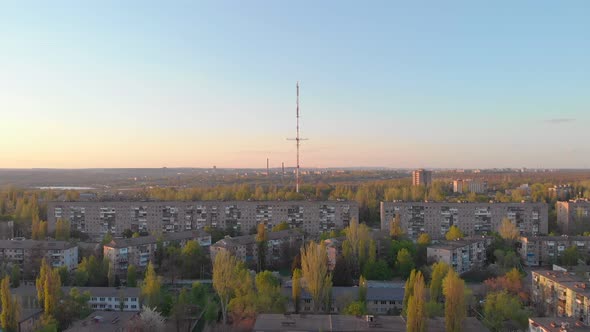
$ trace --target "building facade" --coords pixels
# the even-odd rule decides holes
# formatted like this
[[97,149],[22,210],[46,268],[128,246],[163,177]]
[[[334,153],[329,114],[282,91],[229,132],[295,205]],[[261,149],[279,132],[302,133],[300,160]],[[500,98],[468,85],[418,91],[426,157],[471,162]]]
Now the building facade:
[[418,169],[420,170],[414,170],[412,173],[412,184],[415,186],[428,186],[432,184],[432,171],[428,171],[423,169]]
[[[266,266],[272,266],[276,264],[286,255],[291,256],[290,258],[296,255],[304,240],[304,235],[301,231],[294,229],[272,232],[267,232],[266,254],[264,255],[266,262]],[[259,246],[256,240],[256,235],[246,235],[235,237],[227,237],[218,241],[210,247],[210,255],[213,262],[218,252],[225,251],[229,252],[245,263],[249,266],[255,266],[257,263]],[[289,251],[294,252],[294,255],[289,255]]]
[[453,192],[458,193],[470,192],[479,194],[487,192],[487,182],[480,180],[471,180],[467,179],[467,180],[458,179],[453,181]]
[[186,231],[175,233],[164,233],[161,237],[152,236],[148,236],[133,238],[119,238],[113,239],[110,243],[103,245],[103,254],[112,264],[115,273],[119,275],[125,275],[129,266],[134,265],[140,270],[145,269],[150,262],[154,262],[159,239],[163,240],[161,244],[165,247],[173,243],[178,243],[182,248],[189,241],[194,240],[198,241],[201,246],[206,247],[211,246],[211,236],[200,229],[199,231]]
[[450,266],[459,274],[461,274],[485,266],[486,260],[486,249],[491,243],[491,238],[481,237],[476,238],[469,238],[460,240],[448,241],[442,241],[438,243],[427,246],[427,257],[428,261],[440,261],[444,262]]
[[66,266],[70,271],[76,268],[78,263],[78,247],[74,244],[63,241],[47,241],[25,240],[0,240],[0,261],[19,265],[21,269],[26,270],[30,264],[36,264],[40,263],[41,258],[45,257],[50,265],[55,268]]
[[[112,287],[62,287],[61,289],[64,294],[69,294],[72,288],[76,288],[81,293],[89,292],[90,296],[89,307],[95,310],[134,311],[141,311],[140,289],[133,287],[122,287],[118,288]],[[22,309],[40,309],[41,307],[38,302],[36,286],[32,285],[22,285],[11,290],[12,294],[18,297]]]
[[358,219],[358,203],[350,201],[197,201],[189,202],[167,201],[153,201],[151,202],[48,202],[48,229],[53,230],[58,219],[62,218],[68,220],[72,228],[93,236],[101,236],[107,233],[121,234],[126,228],[136,232],[162,233],[201,229],[207,226],[223,229],[232,228],[244,234],[262,222],[270,229],[281,222],[287,222],[291,228],[298,228],[313,234],[334,229],[342,229],[348,226],[352,218]]
[[576,199],[578,200],[562,201],[558,201],[556,204],[557,222],[563,234],[575,235],[580,234],[586,231],[590,231],[590,200],[584,199]]
[[533,303],[545,316],[552,317],[571,317],[582,322],[587,325],[590,324],[590,285],[587,279],[580,278],[570,272],[552,271],[532,271],[532,286],[531,299]]
[[558,260],[558,259],[567,248],[574,246],[582,253],[590,253],[590,237],[584,236],[533,236],[531,237],[520,237],[518,249],[519,254],[526,266],[545,266],[555,264]]
[[544,203],[457,203],[435,202],[381,202],[381,230],[388,230],[390,222],[399,214],[403,230],[412,238],[416,238],[420,233],[427,233],[434,239],[444,238],[451,226],[455,225],[461,229],[463,233],[469,236],[474,235],[485,235],[498,230],[503,218],[508,218],[520,231],[521,235],[531,235],[548,234],[548,206]]

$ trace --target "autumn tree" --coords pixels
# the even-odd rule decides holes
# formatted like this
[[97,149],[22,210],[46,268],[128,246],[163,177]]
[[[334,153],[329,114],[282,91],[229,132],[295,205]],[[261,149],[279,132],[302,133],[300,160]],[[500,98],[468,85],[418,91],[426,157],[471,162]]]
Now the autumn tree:
[[446,331],[451,332],[461,332],[462,323],[466,316],[465,291],[465,283],[457,274],[453,269],[449,269],[447,275],[443,281],[443,293],[445,300],[445,323]]
[[182,274],[184,278],[193,278],[199,275],[201,268],[205,263],[205,255],[198,241],[196,240],[191,240],[186,243],[184,247],[180,251],[180,258],[182,266]]
[[15,297],[13,297],[10,291],[10,278],[7,276],[3,278],[0,284],[0,302],[1,306],[0,321],[0,325],[4,331],[13,332],[18,331],[18,325],[20,318],[20,306],[18,302]]
[[366,224],[359,224],[357,220],[353,218],[348,226],[344,231],[346,238],[343,243],[343,256],[348,259],[353,269],[353,276],[358,276],[367,258],[368,245],[370,244],[370,231]]
[[408,301],[407,314],[407,332],[422,332],[426,331],[426,324],[427,320],[426,309],[426,293],[424,279],[421,272],[418,271],[415,275],[413,289]]
[[448,240],[454,240],[461,239],[465,236],[464,235],[460,229],[455,225],[453,225],[453,227],[452,225],[447,233],[446,232],[445,238]]
[[15,288],[19,286],[20,284],[21,276],[20,267],[16,264],[14,264],[11,269],[10,279],[11,287]]
[[422,233],[418,236],[417,240],[417,244],[421,246],[428,246],[431,242],[431,237],[426,233]]
[[128,287],[136,287],[137,285],[137,267],[136,269],[135,265],[130,265],[128,268],[127,272],[126,285]]
[[514,268],[507,272],[504,276],[500,276],[495,278],[491,278],[484,281],[486,288],[487,292],[507,291],[509,293],[513,295],[517,295],[524,301],[528,299],[528,294],[523,290],[522,277],[518,269]]
[[256,305],[256,312],[271,313],[279,313],[284,312],[285,306],[285,298],[281,293],[279,279],[273,275],[271,271],[262,271],[256,275],[255,282],[257,294]]
[[265,224],[261,223],[257,225],[257,233],[255,239],[257,244],[258,262],[257,266],[259,271],[263,271],[266,264],[267,239],[267,237]]
[[141,291],[140,293],[143,298],[144,302],[149,308],[154,308],[160,304],[161,294],[161,282],[160,278],[156,273],[154,269],[153,264],[150,262],[147,267],[144,279],[141,285]]
[[432,270],[430,286],[430,301],[437,302],[440,298],[442,293],[442,289],[443,281],[447,274],[450,268],[449,265],[441,261],[442,262],[437,262],[432,266]]
[[299,313],[299,302],[301,294],[301,280],[302,274],[301,270],[297,268],[293,271],[292,280],[292,299],[294,303],[295,309],[295,313]]
[[68,241],[70,237],[70,233],[71,231],[70,226],[70,222],[61,218],[59,218],[56,223],[55,236],[56,240],[61,241]]
[[234,295],[235,282],[234,273],[239,263],[238,262],[235,256],[226,251],[220,251],[215,256],[213,267],[213,286],[219,298],[224,325],[227,323],[227,316],[229,304],[230,301]]
[[396,213],[394,218],[390,221],[390,227],[389,232],[390,230],[390,235],[393,239],[397,239],[403,236],[404,234],[401,223],[400,214]]
[[506,240],[511,241],[517,240],[520,235],[520,231],[519,230],[513,222],[508,218],[503,218],[503,219],[499,228],[499,233],[502,238]]
[[45,314],[48,315],[53,316],[59,299],[59,295],[61,287],[61,282],[58,269],[52,269],[45,259],[43,257],[39,275],[36,280],[37,297],[39,302],[42,306]]
[[414,268],[414,261],[412,256],[409,251],[405,248],[403,248],[398,252],[396,262],[396,268],[401,277],[404,278],[408,276],[413,268]]
[[254,317],[256,313],[256,304],[257,299],[254,290],[254,282],[250,273],[241,262],[235,266],[233,273],[233,296],[229,302],[228,309],[230,311],[234,321]]
[[362,276],[360,276],[359,283],[359,297],[358,295],[359,301],[360,301],[366,304],[367,290],[368,284],[366,279]]
[[404,289],[404,296],[402,304],[402,315],[405,316],[407,315],[407,310],[410,298],[413,293],[414,285],[416,277],[416,270],[412,270],[409,277],[407,278]]
[[301,254],[302,276],[305,281],[304,287],[312,297],[314,310],[317,313],[324,303],[329,295],[332,284],[331,275],[328,270],[327,254],[325,246],[312,241],[306,246],[301,249]]
[[288,230],[290,227],[288,223],[284,221],[283,221],[272,227],[272,232],[282,231],[284,230]]
[[484,319],[483,321],[488,328],[493,331],[504,331],[506,321],[511,320],[517,323],[523,329],[525,329],[528,323],[528,317],[532,316],[529,311],[524,309],[522,304],[517,296],[510,294],[504,290],[500,292],[493,292],[486,295],[484,307]]

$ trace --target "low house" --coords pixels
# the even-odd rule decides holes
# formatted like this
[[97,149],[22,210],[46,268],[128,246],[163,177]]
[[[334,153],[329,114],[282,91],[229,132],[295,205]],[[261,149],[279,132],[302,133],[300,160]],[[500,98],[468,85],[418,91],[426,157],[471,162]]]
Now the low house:
[[446,263],[454,269],[457,273],[461,274],[484,266],[486,261],[486,248],[491,243],[491,239],[484,237],[475,237],[457,240],[447,241],[442,241],[432,244],[427,247],[427,256],[429,261],[441,261]]

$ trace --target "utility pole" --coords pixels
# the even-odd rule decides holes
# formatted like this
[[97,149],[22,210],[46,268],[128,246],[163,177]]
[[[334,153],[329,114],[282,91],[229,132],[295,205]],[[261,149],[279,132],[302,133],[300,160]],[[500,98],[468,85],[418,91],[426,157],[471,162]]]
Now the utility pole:
[[299,81],[297,81],[296,88],[296,137],[288,140],[295,140],[296,142],[296,192],[299,193],[300,179],[300,142],[308,139],[300,138],[299,119],[300,118],[299,111]]

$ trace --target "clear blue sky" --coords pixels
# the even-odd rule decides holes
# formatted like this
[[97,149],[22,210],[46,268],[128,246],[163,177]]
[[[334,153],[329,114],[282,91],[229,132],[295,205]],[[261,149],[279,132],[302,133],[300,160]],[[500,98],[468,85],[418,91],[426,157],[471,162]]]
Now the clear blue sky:
[[183,1],[103,1],[93,4],[77,1],[27,1],[25,5],[17,1],[0,6],[0,167],[150,167],[173,166],[264,167],[269,156],[272,166],[295,165],[294,143],[284,139],[295,132],[295,81],[301,80],[302,135],[311,139],[303,145],[302,165],[310,167],[349,166],[430,167],[590,167],[590,19],[590,1],[368,1]]

